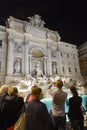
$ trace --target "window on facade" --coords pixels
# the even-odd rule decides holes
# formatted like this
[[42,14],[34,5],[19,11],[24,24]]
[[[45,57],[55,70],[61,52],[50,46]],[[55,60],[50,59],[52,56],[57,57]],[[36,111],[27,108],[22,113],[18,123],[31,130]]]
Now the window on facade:
[[62,51],[61,53],[61,57],[63,57]]
[[75,59],[75,55],[73,53],[73,59]]
[[69,72],[71,72],[71,68],[69,66],[68,70],[69,68]]
[[64,65],[62,68],[63,74],[65,72]]
[[2,40],[0,40],[0,48],[2,45]]
[[69,58],[69,54],[67,52],[67,58]]
[[75,68],[75,72],[77,72],[77,68]]

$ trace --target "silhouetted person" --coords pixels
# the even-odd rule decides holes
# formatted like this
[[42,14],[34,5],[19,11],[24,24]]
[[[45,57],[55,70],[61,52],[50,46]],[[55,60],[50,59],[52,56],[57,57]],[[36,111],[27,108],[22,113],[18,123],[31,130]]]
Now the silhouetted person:
[[33,87],[31,92],[33,97],[33,99],[27,103],[26,114],[26,115],[25,130],[53,130],[53,127],[51,119],[47,109],[46,105],[39,100],[42,99],[43,95],[42,93],[42,89],[37,87]]
[[4,115],[3,108],[4,110],[4,105],[5,97],[9,94],[7,93],[8,91],[8,87],[5,83],[2,87],[1,85],[0,92],[0,130],[6,130],[5,126],[4,125],[4,120],[3,113]]
[[5,129],[6,129],[11,126],[13,125],[14,127],[14,125],[18,119],[20,115],[22,107],[23,107],[24,103],[23,98],[18,95],[18,89],[14,86],[10,87],[9,87],[8,91],[8,95],[5,96],[4,102],[4,106],[2,112],[3,110],[3,125]]
[[84,130],[84,119],[83,114],[81,108],[82,103],[82,99],[79,95],[78,97],[78,93],[76,87],[72,86],[71,88],[70,86],[70,89],[72,96],[73,97],[69,98],[69,103],[68,101],[69,109],[69,113],[68,111],[69,115],[69,118],[71,122],[71,124],[73,128],[73,130]]

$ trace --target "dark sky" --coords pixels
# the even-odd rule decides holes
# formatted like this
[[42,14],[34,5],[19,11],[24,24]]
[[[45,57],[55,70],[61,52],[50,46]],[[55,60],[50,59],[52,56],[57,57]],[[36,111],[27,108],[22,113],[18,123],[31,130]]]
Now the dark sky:
[[23,20],[27,20],[27,17],[31,17],[35,14],[39,14],[41,17],[45,22],[46,23],[45,26],[46,27],[52,30],[57,31],[58,31],[61,37],[61,40],[67,42],[74,44],[78,46],[87,41],[87,6],[84,0],[0,0],[0,25],[5,25],[5,22],[6,20],[10,15],[16,18]]

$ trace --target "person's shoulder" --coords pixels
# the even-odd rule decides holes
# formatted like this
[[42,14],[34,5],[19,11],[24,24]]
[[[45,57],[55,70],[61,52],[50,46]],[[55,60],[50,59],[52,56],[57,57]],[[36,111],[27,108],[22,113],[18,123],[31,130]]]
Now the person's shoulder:
[[20,96],[16,98],[20,99],[18,100],[24,101],[24,98]]
[[69,97],[69,102],[71,102],[75,100],[74,97]]
[[48,92],[52,97],[57,91],[56,89],[49,89]]
[[67,93],[66,92],[62,90],[61,93],[66,97],[67,97]]
[[78,95],[79,96],[73,96],[72,98],[75,100],[82,100],[82,97]]
[[41,106],[46,107],[46,104],[43,102],[39,100],[40,107]]
[[43,110],[48,111],[47,108],[46,104],[40,101],[40,103],[39,108],[40,106],[42,110],[43,107]]
[[14,100],[18,102],[19,103],[24,103],[24,98],[20,96],[17,97],[16,96]]
[[40,103],[39,102],[38,100],[32,100],[28,102],[27,103],[28,106],[36,104]]
[[5,95],[5,93],[1,93],[0,96],[0,101]]
[[4,102],[6,102],[6,99],[7,93],[3,93],[1,94],[0,95],[0,105]]
[[80,97],[79,95],[78,98],[82,99],[81,95]]
[[14,96],[6,95],[5,100],[8,102],[16,100],[15,99],[15,97]]
[[68,94],[64,91],[62,92],[66,95]]
[[21,96],[18,96],[19,99],[25,99]]
[[80,96],[77,97],[79,98],[77,99],[82,100],[82,97]]
[[32,100],[29,102],[27,102],[27,108],[35,107],[35,106],[40,108],[41,105],[42,107],[42,103],[38,100]]
[[8,95],[7,92],[2,93],[0,94],[0,98],[5,97]]

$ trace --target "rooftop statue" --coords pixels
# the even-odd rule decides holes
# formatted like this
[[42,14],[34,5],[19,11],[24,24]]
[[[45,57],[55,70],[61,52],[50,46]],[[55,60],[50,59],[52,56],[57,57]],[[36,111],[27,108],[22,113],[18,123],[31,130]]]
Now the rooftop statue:
[[41,16],[40,16],[37,14],[36,14],[32,17],[28,17],[29,21],[32,26],[40,27],[43,28],[45,23],[42,19],[41,21]]

